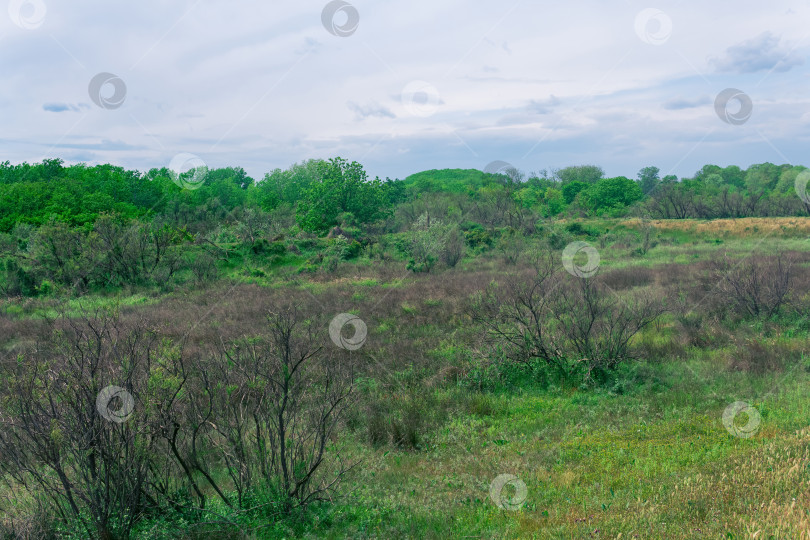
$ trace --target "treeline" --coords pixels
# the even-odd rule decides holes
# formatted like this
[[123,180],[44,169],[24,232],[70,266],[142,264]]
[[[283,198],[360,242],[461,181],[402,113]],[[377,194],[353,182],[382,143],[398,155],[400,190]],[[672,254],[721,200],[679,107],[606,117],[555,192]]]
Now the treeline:
[[588,216],[603,215],[620,217],[639,207],[655,217],[673,219],[803,215],[808,211],[795,191],[796,178],[807,168],[789,165],[757,164],[745,170],[735,166],[706,165],[691,178],[661,177],[657,167],[644,167],[633,180],[622,176],[607,179],[602,168],[589,165],[528,174],[508,168],[495,175],[475,170],[424,171],[402,180],[369,180],[361,165],[338,158],[327,161],[313,160],[270,172],[257,182],[238,166],[204,171],[204,180],[192,188],[168,168],[152,169],[144,173],[110,165],[87,166],[83,164],[67,166],[57,158],[34,164],[0,164],[0,232],[10,233],[18,223],[39,226],[55,220],[73,226],[89,227],[103,214],[115,214],[128,219],[151,219],[158,217],[183,226],[205,229],[204,223],[223,219],[227,213],[250,208],[269,212],[278,210],[290,212],[301,229],[320,234],[339,224],[343,213],[360,223],[370,223],[388,217],[398,205],[436,198],[454,206],[463,213],[465,207],[474,206],[484,213],[498,214],[533,213],[540,217],[575,215]]
[[[0,232],[11,232],[17,224],[41,225],[55,221],[74,226],[90,227],[102,214],[116,214],[127,219],[152,219],[157,217],[179,225],[204,229],[235,211],[250,208],[271,211],[286,206],[298,211],[298,221],[303,230],[324,231],[335,224],[336,212],[352,212],[363,222],[380,218],[393,201],[388,196],[392,182],[369,181],[360,164],[338,158],[328,161],[314,160],[268,174],[258,183],[241,168],[232,167],[200,171],[192,170],[180,175],[166,168],[156,169],[143,173],[109,165],[87,166],[83,164],[66,167],[60,159],[46,160],[38,165],[0,163]],[[188,182],[189,177],[200,173],[201,182]]]
[[799,176],[808,169],[802,166],[780,165],[765,163],[752,166],[746,170],[733,166],[723,168],[713,165],[704,166],[693,178],[678,180],[672,176],[650,184],[649,196],[645,206],[654,217],[669,219],[697,218],[702,219],[807,215],[808,206],[797,192],[797,184],[807,183]]
[[401,180],[369,179],[361,164],[336,158],[328,160],[312,160],[268,173],[258,182],[240,168],[190,170],[180,175],[164,167],[143,173],[109,165],[66,165],[57,159],[35,164],[0,164],[0,292],[6,296],[48,294],[64,288],[74,292],[126,286],[166,286],[176,281],[205,281],[215,278],[220,267],[253,258],[272,263],[292,254],[305,260],[297,262],[300,271],[334,270],[341,261],[362,255],[372,259],[402,258],[413,272],[430,272],[437,264],[452,267],[467,255],[497,248],[508,260],[519,254],[525,237],[541,235],[556,243],[548,219],[588,217],[718,218],[807,215],[807,208],[795,190],[806,167],[765,163],[748,168],[705,166],[692,178],[661,177],[657,167],[644,167],[635,178],[606,177],[602,168],[587,165],[529,174],[508,167],[495,174],[472,170],[425,171]]

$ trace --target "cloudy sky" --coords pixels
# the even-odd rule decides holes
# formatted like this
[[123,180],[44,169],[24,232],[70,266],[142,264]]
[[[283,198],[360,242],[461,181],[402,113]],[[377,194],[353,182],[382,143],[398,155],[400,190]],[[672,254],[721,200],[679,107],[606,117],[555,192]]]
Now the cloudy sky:
[[340,156],[363,163],[371,176],[401,178],[420,170],[451,167],[482,169],[497,159],[531,172],[579,164],[600,164],[608,174],[634,176],[642,166],[657,165],[665,173],[689,176],[706,163],[747,165],[766,161],[810,165],[810,62],[810,1],[662,2],[656,5],[631,0],[559,2],[530,0],[499,2],[436,0],[326,2],[322,1],[173,0],[161,1],[11,0],[7,13],[0,12],[0,116],[2,123],[0,158],[14,163],[61,156],[66,162],[109,162],[141,170],[168,165],[178,153],[193,153],[211,167],[240,165],[258,180],[268,171],[310,158]]

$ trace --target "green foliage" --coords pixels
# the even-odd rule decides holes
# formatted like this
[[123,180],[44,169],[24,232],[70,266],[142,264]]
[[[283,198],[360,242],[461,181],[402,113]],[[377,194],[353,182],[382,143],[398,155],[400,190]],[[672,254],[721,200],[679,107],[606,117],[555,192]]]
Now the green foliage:
[[572,222],[565,226],[565,230],[573,235],[584,235],[592,237],[598,237],[600,233],[592,227],[585,227],[582,223],[577,221],[578,222]]
[[[275,263],[297,264],[295,257],[286,257],[288,250],[309,260],[306,269],[335,268],[342,261],[358,257],[364,245],[375,260],[389,260],[381,240],[386,234],[410,231],[401,238],[393,237],[384,245],[394,243],[415,271],[427,272],[440,261],[450,268],[463,258],[468,247],[479,253],[494,247],[503,230],[516,230],[530,237],[542,217],[599,215],[616,218],[635,214],[667,219],[806,215],[810,209],[795,193],[795,184],[806,167],[765,163],[748,167],[706,165],[691,178],[663,177],[655,166],[640,169],[637,182],[624,177],[605,178],[601,168],[593,166],[565,167],[550,176],[544,171],[525,180],[520,170],[497,176],[474,170],[447,169],[420,172],[402,180],[368,180],[361,164],[338,158],[327,160],[311,160],[269,173],[257,184],[239,166],[208,170],[204,181],[193,190],[176,185],[173,173],[164,167],[143,173],[109,165],[66,165],[59,159],[33,164],[0,164],[0,288],[3,295],[36,296],[68,291],[77,293],[128,286],[170,286],[193,279],[190,265],[201,247],[233,270],[242,256],[265,257]],[[324,234],[339,225],[350,241],[342,251],[326,254],[326,245],[313,246],[304,233]],[[415,239],[418,231],[408,229],[422,213],[443,226],[441,240]],[[550,241],[556,245],[587,230],[551,231]],[[507,259],[508,242],[502,240],[500,250]],[[279,238],[296,238],[290,242],[279,242]]]
[[361,244],[355,240],[350,240],[341,235],[328,240],[328,246],[326,252],[326,256],[330,256],[343,261],[353,259],[359,255],[362,248]]
[[472,222],[467,222],[461,227],[467,244],[474,248],[487,248],[492,246],[494,241],[491,233],[478,223]]
[[545,197],[548,209],[548,214],[552,216],[556,215],[563,211],[565,207],[565,201],[563,192],[561,190],[554,188],[548,188],[545,193]]
[[356,219],[358,223],[369,223],[384,217],[388,212],[388,201],[380,180],[367,181],[367,176],[361,165],[356,162],[349,162],[341,158],[335,158],[325,162],[319,162],[316,169],[317,177],[304,192],[302,200],[298,203],[297,220],[302,229],[309,232],[321,233],[338,224],[338,215],[349,211]]
[[273,242],[268,244],[266,252],[267,254],[280,256],[285,254],[287,251],[286,245],[282,242],[278,241],[279,242]]
[[657,167],[648,166],[640,170],[638,174],[639,187],[641,188],[643,195],[647,195],[655,189],[660,181],[660,169]]
[[492,183],[499,182],[494,175],[489,175],[474,169],[445,169],[441,170],[432,170],[416,173],[407,177],[402,183],[404,189],[412,193],[446,192],[451,193],[468,193],[473,192]]
[[580,192],[588,188],[589,184],[578,180],[565,184],[562,189],[562,193],[566,204],[570,204],[576,197]]
[[417,273],[422,272],[429,272],[442,255],[447,246],[449,236],[454,234],[455,229],[438,220],[430,220],[426,214],[422,214],[414,224],[407,235],[407,250],[411,258],[407,265],[407,269]]
[[282,203],[295,204],[302,199],[309,188],[318,179],[319,171],[325,162],[321,160],[311,160],[290,166],[287,170],[278,169],[266,174],[261,182],[257,183],[252,197],[264,210],[272,210],[276,208]]
[[601,179],[587,191],[587,204],[592,211],[597,212],[608,209],[620,209],[629,205],[641,199],[643,195],[641,189],[637,183],[625,177],[621,176],[620,177]]
[[582,182],[588,184],[593,184],[604,177],[604,172],[602,168],[594,165],[583,165],[581,166],[570,166],[556,171],[556,176],[562,184],[574,182]]

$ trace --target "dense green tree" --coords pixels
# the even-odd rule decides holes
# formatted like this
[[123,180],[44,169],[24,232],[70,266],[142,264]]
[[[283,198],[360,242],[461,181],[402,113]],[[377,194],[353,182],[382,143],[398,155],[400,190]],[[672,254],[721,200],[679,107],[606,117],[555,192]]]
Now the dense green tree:
[[638,174],[639,185],[644,196],[647,195],[655,189],[660,182],[660,177],[659,175],[660,171],[659,167],[649,166],[641,169]]
[[746,171],[745,180],[745,186],[749,193],[767,191],[772,190],[776,185],[782,172],[779,167],[771,163],[762,163],[764,164],[753,165]]
[[725,183],[740,189],[744,188],[745,184],[745,172],[739,167],[734,164],[723,169],[721,174]]
[[552,216],[556,215],[563,211],[565,207],[565,201],[564,196],[561,190],[554,188],[548,188],[545,193],[545,198],[548,210],[548,214]]
[[263,180],[256,185],[256,193],[255,197],[260,206],[266,210],[271,210],[282,204],[295,205],[298,201],[302,200],[312,184],[319,180],[321,172],[325,164],[323,160],[312,159],[292,166],[285,170],[278,168],[265,175]]
[[589,187],[589,184],[577,180],[563,185],[562,190],[563,197],[566,204],[571,204],[578,194]]
[[593,184],[604,177],[604,172],[602,168],[594,165],[584,165],[580,166],[570,166],[556,171],[555,175],[561,183],[565,184],[576,181]]
[[338,157],[319,164],[317,170],[317,178],[309,187],[298,205],[297,220],[302,229],[311,232],[323,232],[338,224],[338,217],[343,213],[351,213],[358,223],[369,223],[382,217],[388,213],[388,201],[379,178],[368,182],[366,173],[361,165]]
[[705,181],[708,176],[713,175],[722,175],[723,169],[717,165],[707,164],[699,171],[695,174],[694,179],[701,181]]
[[597,212],[608,209],[615,209],[627,206],[642,198],[642,191],[638,184],[632,180],[621,175],[620,177],[608,178],[600,180],[586,192],[587,200],[590,209]]

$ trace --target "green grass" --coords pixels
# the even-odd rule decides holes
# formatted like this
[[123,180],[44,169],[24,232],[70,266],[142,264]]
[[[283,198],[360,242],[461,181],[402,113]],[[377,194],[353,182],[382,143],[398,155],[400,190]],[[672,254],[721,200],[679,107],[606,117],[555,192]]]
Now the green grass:
[[[798,438],[796,432],[806,427],[810,411],[805,388],[810,379],[802,368],[788,374],[788,383],[777,393],[769,393],[784,374],[753,378],[732,373],[706,380],[699,374],[712,366],[670,365],[662,368],[664,390],[652,385],[628,395],[523,389],[519,394],[501,393],[486,396],[489,403],[486,413],[462,412],[432,434],[421,452],[378,450],[371,452],[362,444],[354,444],[351,456],[365,460],[352,483],[353,495],[334,509],[336,517],[328,529],[313,530],[311,535],[444,538],[457,536],[523,538],[580,538],[598,529],[600,537],[651,537],[688,538],[698,534],[717,538],[729,532],[742,536],[744,524],[771,488],[785,502],[802,495],[810,476],[806,455],[795,483],[772,488],[768,480],[739,498],[709,503],[713,492],[707,487],[720,484],[730,475],[754,483],[759,469],[738,469],[739,462],[765,460],[763,467],[778,470],[780,463],[768,463],[766,456],[788,454],[793,446],[808,443],[808,435]],[[722,409],[740,397],[749,398],[763,416],[758,434],[750,439],[738,439],[727,432],[721,421]],[[498,474],[513,474],[525,483],[529,493],[521,510],[499,510],[488,497],[489,484]],[[705,492],[688,491],[692,485],[705,485]],[[462,400],[461,390],[453,398]],[[751,508],[749,517],[741,511]]]
[[155,304],[160,301],[159,297],[142,294],[125,295],[121,294],[113,294],[109,295],[89,295],[78,298],[58,299],[41,299],[35,302],[8,302],[0,303],[0,310],[6,314],[15,317],[35,319],[53,319],[63,313],[69,318],[78,317],[85,313],[113,308],[134,307],[142,307]]
[[[276,289],[300,288],[316,296],[338,292],[346,302],[340,308],[364,317],[370,309],[369,340],[393,357],[389,369],[362,375],[356,384],[364,406],[337,440],[342,461],[357,464],[334,502],[313,507],[303,516],[281,520],[234,514],[213,499],[208,514],[140,524],[139,535],[158,538],[206,536],[206,528],[192,522],[217,522],[224,514],[261,538],[619,538],[749,538],[798,538],[810,529],[810,400],[806,399],[810,375],[805,358],[765,374],[732,371],[728,363],[752,337],[806,352],[809,324],[795,317],[722,328],[737,339],[701,349],[686,345],[680,358],[655,358],[623,368],[613,382],[600,387],[537,380],[537,371],[493,370],[475,364],[478,330],[457,311],[448,320],[435,320],[448,309],[459,310],[463,302],[436,289],[423,289],[438,272],[427,275],[397,274],[388,278],[372,274],[374,265],[366,258],[341,262],[365,277],[311,276],[294,273],[317,251],[309,250],[300,256],[286,255],[272,262],[258,258],[233,262],[222,274],[224,279]],[[640,243],[636,226],[614,220],[588,222],[589,228],[609,232],[607,237],[586,239],[599,249],[603,270],[701,262],[722,256],[743,257],[755,249],[770,254],[786,250],[808,251],[808,240],[792,233],[766,234],[744,226],[732,233],[698,232],[698,221],[656,232],[657,245],[642,256],[633,253]],[[368,413],[388,407],[389,420],[411,405],[422,415],[417,449],[407,449],[391,444],[372,445],[366,423]],[[746,439],[732,436],[721,423],[724,409],[734,401],[746,401],[756,408],[762,420],[754,437]],[[112,296],[91,295],[63,303],[69,315],[113,305],[148,308],[162,299],[144,294]],[[499,509],[489,496],[490,484],[499,474],[512,474],[527,486],[527,498],[517,511]],[[679,336],[675,316],[668,314],[636,337],[634,343],[661,350]],[[3,312],[21,318],[55,317],[57,313],[48,298],[2,304]],[[504,263],[494,249],[480,256],[468,255],[453,272],[504,272]],[[472,377],[457,383],[451,376],[436,383],[436,374],[445,368],[462,366],[471,374],[477,367],[488,391],[475,390]],[[404,342],[414,347],[401,354],[399,345]],[[424,356],[425,362],[418,365],[411,355]],[[217,537],[222,529],[210,528],[209,536]],[[527,251],[540,243],[530,240]]]

